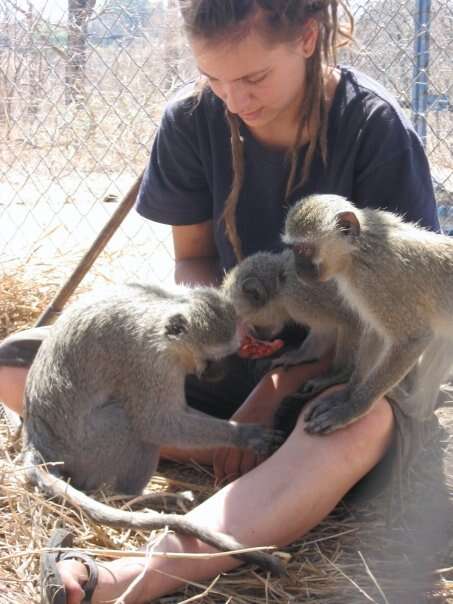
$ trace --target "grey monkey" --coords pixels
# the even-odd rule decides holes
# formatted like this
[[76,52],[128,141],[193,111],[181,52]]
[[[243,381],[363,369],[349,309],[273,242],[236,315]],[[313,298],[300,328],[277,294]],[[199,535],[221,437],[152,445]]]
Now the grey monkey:
[[[184,389],[186,376],[192,373],[201,375],[208,361],[234,353],[240,345],[236,314],[233,307],[220,292],[212,288],[165,290],[159,287],[133,284],[93,299],[84,300],[63,312],[42,344],[30,369],[25,388],[24,455],[29,479],[50,496],[63,496],[100,523],[121,527],[160,528],[167,526],[175,530],[193,535],[220,549],[235,549],[243,547],[229,536],[211,532],[190,522],[179,515],[127,512],[98,503],[79,490],[92,491],[105,484],[122,493],[139,494],[156,470],[161,445],[184,447],[234,446],[254,449],[261,454],[268,454],[278,442],[278,434],[261,426],[218,419],[191,409],[186,402]],[[278,573],[281,569],[278,559],[260,552],[253,552],[241,557]],[[38,467],[42,463],[49,463],[50,474]],[[51,462],[63,462],[61,470]],[[70,477],[71,487],[62,479]]]
[[361,326],[356,315],[338,294],[335,283],[318,283],[306,284],[301,282],[296,273],[293,254],[290,249],[279,253],[259,252],[248,257],[229,272],[225,278],[222,287],[225,294],[232,302],[238,314],[245,323],[251,325],[266,337],[273,337],[290,321],[309,327],[310,331],[299,349],[284,354],[275,361],[273,365],[287,365],[316,360],[331,348],[335,350],[331,375],[325,379],[312,381],[310,390],[316,390],[349,378],[355,359]]
[[400,402],[406,412],[419,417],[428,414],[434,408],[439,387],[451,368],[453,357],[453,241],[448,237],[428,231],[387,211],[357,208],[345,198],[337,195],[313,195],[295,204],[288,213],[283,241],[293,249],[296,272],[303,283],[335,283],[341,296],[359,317],[363,326],[355,369],[346,390],[320,397],[310,404],[304,416],[310,432],[330,432],[353,421],[368,412],[373,402],[391,391],[401,398]]

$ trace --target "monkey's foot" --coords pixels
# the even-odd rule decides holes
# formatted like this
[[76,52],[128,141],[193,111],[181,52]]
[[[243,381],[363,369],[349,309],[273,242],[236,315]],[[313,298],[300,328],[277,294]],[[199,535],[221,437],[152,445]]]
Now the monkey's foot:
[[358,408],[349,398],[347,390],[337,391],[315,399],[307,405],[306,411],[304,415],[305,425],[305,429],[307,433],[316,434],[327,434],[347,425],[357,419],[363,412],[358,412]]
[[57,566],[57,562],[69,559],[75,559],[81,561],[87,568],[89,578],[82,587],[85,593],[84,603],[89,604],[98,581],[98,570],[96,564],[88,555],[76,550],[65,552],[51,550],[55,548],[68,548],[72,547],[73,541],[73,537],[71,533],[64,529],[56,529],[52,534],[46,546],[46,550],[41,554],[41,604],[66,604],[67,600],[65,587],[63,583]]

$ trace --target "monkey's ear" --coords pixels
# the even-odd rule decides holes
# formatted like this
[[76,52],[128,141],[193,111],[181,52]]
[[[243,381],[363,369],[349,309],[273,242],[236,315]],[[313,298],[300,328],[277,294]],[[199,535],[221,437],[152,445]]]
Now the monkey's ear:
[[242,286],[242,291],[248,299],[256,305],[261,305],[265,303],[267,299],[267,293],[262,283],[257,278],[253,277],[249,277],[243,281]]
[[339,212],[336,216],[337,225],[340,230],[344,235],[348,237],[355,238],[360,235],[360,224],[358,219],[355,213],[350,211],[345,211],[343,212]]
[[169,317],[165,325],[164,331],[166,338],[173,339],[178,337],[187,332],[188,328],[188,322],[186,318],[183,314],[178,313]]

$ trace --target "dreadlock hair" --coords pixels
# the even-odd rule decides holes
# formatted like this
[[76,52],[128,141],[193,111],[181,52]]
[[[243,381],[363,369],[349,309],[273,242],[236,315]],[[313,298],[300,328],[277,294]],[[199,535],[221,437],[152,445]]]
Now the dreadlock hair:
[[[352,41],[354,21],[346,0],[179,0],[185,29],[189,37],[204,39],[208,41],[219,42],[246,35],[252,27],[260,27],[261,32],[270,43],[290,42],[301,36],[304,27],[311,18],[317,22],[319,30],[315,49],[306,66],[306,81],[309,82],[301,106],[295,141],[289,152],[290,167],[284,202],[295,188],[305,183],[316,151],[320,150],[323,161],[327,163],[327,132],[328,116],[323,65],[336,65],[336,49]],[[226,201],[222,217],[227,235],[238,261],[243,257],[236,224],[236,209],[244,178],[244,151],[239,118],[226,109],[226,116],[231,135],[233,177],[232,186]],[[309,142],[302,168],[302,175],[299,183],[295,183],[299,150],[307,128],[309,133]],[[343,10],[348,21],[343,27],[339,21],[339,9]]]

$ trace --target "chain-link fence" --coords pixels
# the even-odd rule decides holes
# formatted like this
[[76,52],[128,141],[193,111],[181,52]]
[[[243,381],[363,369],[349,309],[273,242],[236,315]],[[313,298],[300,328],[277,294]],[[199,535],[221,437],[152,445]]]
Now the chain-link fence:
[[[195,75],[180,27],[176,0],[46,0],[0,0],[0,251],[3,259],[57,263],[68,257],[72,260],[87,248],[130,185],[144,167],[164,103],[175,88]],[[343,53],[341,58],[375,77],[394,92],[415,123],[428,151],[442,218],[449,220],[448,204],[453,204],[453,115],[452,64],[453,0],[351,0],[351,7],[356,19],[357,47]],[[168,227],[147,222],[131,212],[109,245],[109,275],[169,278],[171,271],[171,247]]]
[[453,0],[360,0],[351,3],[357,24],[357,47],[346,53],[344,58],[382,83],[395,95],[412,120],[425,145],[430,162],[441,218],[449,228],[447,205],[453,205]]

